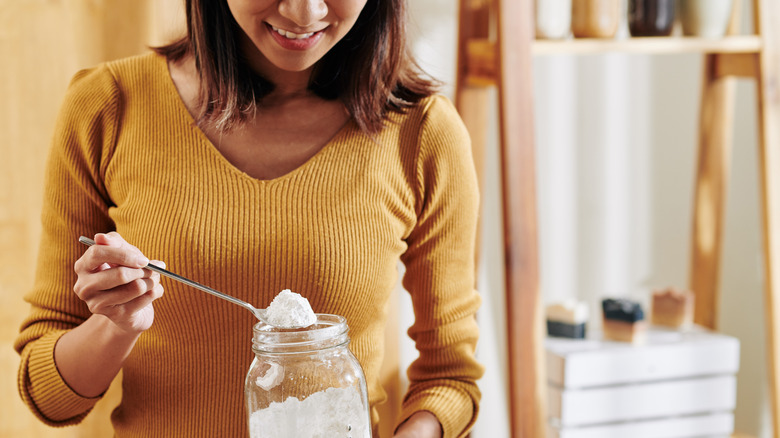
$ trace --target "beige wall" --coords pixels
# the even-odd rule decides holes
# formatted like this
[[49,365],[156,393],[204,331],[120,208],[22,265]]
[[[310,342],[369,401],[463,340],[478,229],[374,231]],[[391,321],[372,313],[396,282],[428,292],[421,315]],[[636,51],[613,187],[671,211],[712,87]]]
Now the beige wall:
[[17,397],[16,375],[19,359],[12,346],[22,319],[29,307],[20,299],[32,282],[40,233],[40,213],[44,163],[56,114],[70,78],[79,69],[102,61],[142,52],[148,43],[161,41],[175,29],[179,10],[179,0],[0,0],[0,118],[0,244],[0,395],[0,437],[91,437],[112,435],[107,416],[118,401],[115,390],[96,407],[97,415],[92,415],[78,428],[51,429],[39,423]]

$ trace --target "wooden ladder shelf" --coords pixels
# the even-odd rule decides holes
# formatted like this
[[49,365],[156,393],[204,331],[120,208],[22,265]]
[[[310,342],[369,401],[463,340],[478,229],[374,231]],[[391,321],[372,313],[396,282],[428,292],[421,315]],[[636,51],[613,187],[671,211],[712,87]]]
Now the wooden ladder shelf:
[[[544,333],[539,286],[539,269],[536,196],[532,57],[552,53],[586,54],[614,52],[637,53],[700,53],[705,56],[699,126],[698,163],[695,190],[689,287],[696,293],[696,323],[716,329],[718,306],[718,274],[721,255],[725,200],[729,174],[733,118],[734,80],[738,77],[755,79],[757,86],[759,149],[760,197],[764,244],[766,331],[770,397],[774,437],[780,438],[780,312],[780,3],[776,0],[752,0],[756,35],[732,36],[716,40],[677,37],[659,38],[632,38],[625,40],[596,40],[534,41],[533,0],[460,0],[456,104],[472,137],[477,168],[483,167],[488,122],[489,87],[498,87],[498,102],[507,321],[509,391],[512,438],[538,438],[546,436],[546,381],[543,348]],[[736,16],[729,33],[736,33]]]

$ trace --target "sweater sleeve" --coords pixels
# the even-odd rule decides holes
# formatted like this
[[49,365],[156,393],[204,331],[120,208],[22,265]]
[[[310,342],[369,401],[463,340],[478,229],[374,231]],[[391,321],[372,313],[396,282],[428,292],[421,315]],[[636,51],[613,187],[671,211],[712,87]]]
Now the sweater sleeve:
[[408,333],[415,343],[420,356],[408,368],[410,387],[404,399],[399,422],[403,422],[415,412],[425,410],[432,412],[442,424],[445,438],[466,436],[476,418],[481,394],[475,382],[483,375],[483,369],[474,356],[479,329],[474,318],[481,299],[475,290],[475,246],[478,210],[478,189],[468,134],[452,104],[443,97],[434,97],[429,103],[419,135],[418,170],[418,217],[416,226],[407,239],[408,248],[402,259],[406,267],[403,283],[412,298],[415,320]]
[[23,400],[37,417],[49,425],[60,426],[78,423],[85,417],[99,398],[85,398],[73,391],[61,377],[54,361],[54,347],[61,336],[87,319],[90,315],[88,308],[72,291],[77,277],[72,267],[85,249],[77,240],[80,235],[91,236],[98,232],[107,232],[114,228],[108,213],[111,202],[103,181],[115,140],[117,122],[119,115],[119,92],[113,77],[104,67],[79,72],[69,86],[55,126],[52,144],[47,161],[42,216],[42,230],[36,275],[33,287],[24,297],[31,305],[31,311],[24,320],[15,343],[15,349],[21,356],[18,378],[18,389]]

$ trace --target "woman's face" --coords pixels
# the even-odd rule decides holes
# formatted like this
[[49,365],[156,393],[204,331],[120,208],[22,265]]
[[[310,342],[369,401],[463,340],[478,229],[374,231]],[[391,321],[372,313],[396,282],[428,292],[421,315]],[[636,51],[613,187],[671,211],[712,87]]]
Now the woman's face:
[[252,66],[262,73],[271,73],[265,70],[275,67],[284,71],[297,72],[308,70],[345,36],[355,23],[367,0],[227,0],[230,11],[252,45],[245,41],[243,46]]

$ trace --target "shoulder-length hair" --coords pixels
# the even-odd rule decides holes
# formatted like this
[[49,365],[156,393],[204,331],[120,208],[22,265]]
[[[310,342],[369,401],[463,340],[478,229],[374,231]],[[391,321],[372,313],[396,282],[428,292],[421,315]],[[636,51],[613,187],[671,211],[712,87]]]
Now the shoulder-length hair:
[[[340,99],[362,131],[371,134],[380,132],[391,111],[401,113],[436,91],[439,83],[422,72],[412,56],[406,42],[406,13],[405,0],[368,0],[352,29],[314,67],[309,87],[316,95],[326,99]],[[153,49],[168,59],[176,61],[190,55],[194,58],[200,81],[198,125],[211,124],[219,131],[226,132],[245,121],[262,103],[262,98],[273,90],[274,85],[254,72],[241,54],[239,40],[241,29],[233,17],[225,0],[186,0],[187,34],[174,42]]]

